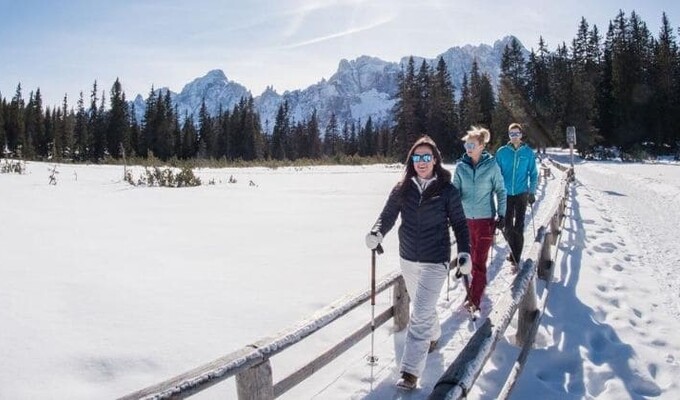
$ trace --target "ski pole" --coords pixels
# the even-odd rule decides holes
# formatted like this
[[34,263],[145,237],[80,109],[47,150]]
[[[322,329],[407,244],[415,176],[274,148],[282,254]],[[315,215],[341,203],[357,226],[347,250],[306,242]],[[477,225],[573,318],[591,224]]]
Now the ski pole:
[[536,230],[535,226],[534,211],[533,205],[534,204],[530,203],[531,213],[531,219],[532,221],[533,229],[534,239],[536,236]]
[[377,364],[377,358],[374,354],[374,342],[375,320],[375,305],[376,283],[375,277],[376,271],[376,252],[381,255],[383,252],[383,248],[379,243],[376,248],[372,250],[371,257],[371,322],[371,353],[367,360],[370,365],[374,365]]

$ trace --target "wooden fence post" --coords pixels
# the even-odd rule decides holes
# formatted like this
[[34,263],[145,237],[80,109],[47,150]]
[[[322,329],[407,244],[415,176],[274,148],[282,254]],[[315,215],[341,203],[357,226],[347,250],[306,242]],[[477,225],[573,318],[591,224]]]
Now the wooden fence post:
[[533,323],[538,313],[535,280],[533,277],[529,283],[526,293],[522,299],[518,311],[518,327],[516,335],[516,341],[518,346],[521,347],[525,345],[528,337],[530,334]]
[[410,299],[408,294],[403,276],[400,276],[396,281],[394,286],[393,293],[394,323],[395,331],[400,331],[407,327],[409,320],[409,305]]
[[268,358],[263,362],[236,374],[237,395],[239,400],[274,400],[272,368]]

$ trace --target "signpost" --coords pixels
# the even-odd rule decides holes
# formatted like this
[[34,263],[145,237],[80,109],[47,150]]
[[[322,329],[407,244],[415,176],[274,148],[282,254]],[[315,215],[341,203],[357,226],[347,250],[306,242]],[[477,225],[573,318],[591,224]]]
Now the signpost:
[[576,143],[576,131],[574,126],[568,126],[566,129],[566,140],[569,145],[570,151],[571,165],[572,169],[574,165],[573,158],[573,148]]

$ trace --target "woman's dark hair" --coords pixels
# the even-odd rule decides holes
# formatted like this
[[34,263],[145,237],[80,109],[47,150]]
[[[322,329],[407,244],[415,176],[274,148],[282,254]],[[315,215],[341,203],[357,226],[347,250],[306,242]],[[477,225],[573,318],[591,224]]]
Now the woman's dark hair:
[[451,173],[443,167],[441,154],[435,142],[428,135],[422,135],[413,145],[409,151],[405,162],[406,166],[404,175],[402,179],[402,187],[406,185],[403,184],[417,174],[411,158],[418,146],[425,145],[431,148],[435,163],[432,171],[437,175],[438,179],[443,179],[447,181],[451,181]]

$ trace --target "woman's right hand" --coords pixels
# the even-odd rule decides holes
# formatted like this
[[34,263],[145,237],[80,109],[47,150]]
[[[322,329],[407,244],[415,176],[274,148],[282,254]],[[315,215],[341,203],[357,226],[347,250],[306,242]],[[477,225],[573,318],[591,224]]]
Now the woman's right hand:
[[366,236],[365,240],[366,244],[367,247],[371,250],[373,250],[377,248],[381,243],[383,239],[382,233],[378,232],[369,232]]

